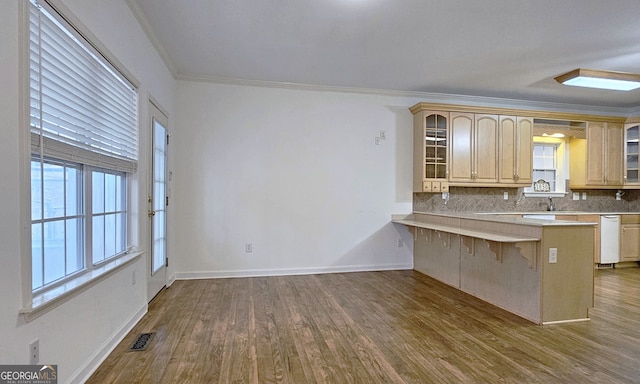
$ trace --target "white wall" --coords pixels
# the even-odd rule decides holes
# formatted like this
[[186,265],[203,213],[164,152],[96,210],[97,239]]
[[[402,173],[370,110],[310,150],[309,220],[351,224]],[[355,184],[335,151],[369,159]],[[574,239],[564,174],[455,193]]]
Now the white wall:
[[[27,127],[19,127],[19,25],[21,18],[19,10],[21,1],[3,1],[0,16],[0,117],[0,132],[2,136],[0,143],[0,237],[0,345],[0,364],[28,364],[28,344],[35,339],[40,339],[40,363],[58,364],[60,383],[82,380],[122,334],[146,309],[146,285],[140,280],[133,286],[130,278],[134,269],[139,277],[145,274],[144,258],[27,324],[18,313],[21,306],[20,223],[20,196],[30,192],[20,190],[20,165],[19,130]],[[141,121],[146,122],[146,104],[150,94],[170,113],[172,125],[175,90],[175,82],[123,1],[103,0],[63,0],[63,4],[92,32],[141,83]],[[138,202],[143,202],[146,195],[146,159],[140,162],[140,184]],[[138,233],[144,240],[147,232],[146,215],[142,214]],[[142,136],[148,135],[144,122]],[[147,143],[143,139],[143,152]]]
[[[412,241],[406,230],[389,224],[392,213],[411,213],[412,116],[407,108],[417,100],[372,95],[178,81],[177,120],[181,133],[174,138],[171,150],[173,162],[173,243],[176,252],[185,256],[176,261],[177,278],[281,274],[376,269],[408,268],[412,266]],[[383,129],[387,137],[377,146],[374,141]],[[253,253],[245,253],[245,243],[253,243]],[[406,244],[401,248],[397,247],[397,241],[401,236]]]

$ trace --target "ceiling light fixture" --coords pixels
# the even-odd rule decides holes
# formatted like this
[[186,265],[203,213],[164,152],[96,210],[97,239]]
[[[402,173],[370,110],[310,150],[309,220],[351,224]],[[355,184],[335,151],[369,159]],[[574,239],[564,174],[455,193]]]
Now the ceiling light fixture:
[[584,69],[579,68],[559,76],[554,79],[561,84],[567,85],[593,88],[624,91],[628,91],[640,88],[640,75],[636,74],[620,72],[596,70]]

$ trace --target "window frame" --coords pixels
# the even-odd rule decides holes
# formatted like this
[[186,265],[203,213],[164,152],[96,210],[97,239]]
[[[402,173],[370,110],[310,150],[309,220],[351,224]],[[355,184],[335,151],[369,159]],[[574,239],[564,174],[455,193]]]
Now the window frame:
[[[525,197],[564,197],[567,193],[566,185],[569,174],[568,146],[565,138],[544,137],[540,136],[534,136],[533,141],[533,148],[537,145],[552,145],[556,146],[555,155],[556,169],[555,190],[548,192],[535,192],[533,189],[533,184],[537,181],[532,179],[532,185],[524,188]],[[532,177],[533,175],[533,162],[532,160]]]
[[[135,198],[139,189],[139,176],[136,170],[126,172],[112,168],[104,169],[94,164],[83,164],[83,202],[87,201],[87,183],[90,178],[85,177],[85,173],[95,170],[114,172],[124,172],[125,178],[123,189],[126,210],[125,217],[126,252],[117,254],[113,257],[93,263],[90,252],[84,252],[83,259],[85,263],[84,268],[46,286],[34,290],[32,280],[32,247],[31,224],[32,220],[31,201],[31,162],[34,155],[39,155],[42,159],[64,161],[70,164],[80,164],[65,158],[58,159],[54,156],[44,156],[33,151],[33,134],[31,130],[30,34],[31,28],[30,23],[31,1],[20,2],[20,87],[20,112],[19,137],[21,158],[20,175],[21,195],[20,199],[21,251],[21,307],[19,312],[27,322],[36,318],[137,260],[143,253],[138,246],[140,220],[132,213],[137,211],[140,204]],[[85,44],[89,44],[109,65],[131,84],[135,93],[134,101],[136,110],[139,111],[140,99],[139,88],[140,84],[73,14],[58,0],[39,0],[48,10],[56,12],[73,32],[82,38]],[[87,245],[86,239],[91,237],[87,233],[88,211],[85,205],[84,231],[85,249]],[[140,117],[137,111],[134,127],[140,136]],[[140,153],[140,141],[137,146]]]
[[[129,178],[127,172],[118,171],[90,166],[85,166],[85,174],[88,178],[85,184],[85,190],[92,196],[86,198],[87,209],[86,213],[87,217],[86,223],[87,233],[92,235],[87,235],[86,260],[93,267],[98,266],[124,254],[128,252],[129,246],[127,245],[128,241],[127,231],[129,224],[129,220],[127,184]],[[101,216],[105,218],[105,224],[107,216],[117,215],[125,214],[124,226],[120,234],[123,238],[125,244],[123,248],[115,251],[112,255],[108,256],[106,250],[102,259],[96,261],[95,248],[94,218]],[[95,190],[94,177],[96,173],[107,175],[121,176],[123,180],[120,190],[116,192],[121,194],[120,199],[123,209],[119,209],[108,211],[106,207],[103,211],[97,212],[93,204],[95,195]],[[106,206],[106,193],[102,199]],[[107,186],[105,182],[104,187],[106,191]],[[105,227],[103,232],[107,232]]]
[[[41,292],[56,286],[71,278],[75,275],[82,272],[86,267],[86,261],[84,249],[85,245],[85,224],[83,186],[84,181],[83,166],[77,163],[56,159],[46,158],[42,159],[38,156],[32,155],[31,160],[32,167],[35,162],[39,163],[38,171],[40,175],[38,193],[41,205],[39,215],[34,215],[33,193],[35,189],[33,175],[31,181],[32,203],[31,228],[32,232],[31,253],[35,260],[33,244],[34,226],[41,225],[40,232],[40,247],[41,268],[39,272],[41,284],[36,287],[32,278],[32,289],[34,293]],[[47,183],[47,179],[41,176],[45,175],[44,164],[61,167],[64,175],[68,174],[67,169],[75,169],[77,173],[75,190],[76,194],[75,214],[67,214],[68,197],[67,184],[63,185],[63,214],[47,216],[45,206]],[[61,222],[65,223],[64,230],[64,270],[62,276],[47,282],[46,274],[47,270],[46,263],[46,231],[44,227],[48,224]],[[75,243],[76,249],[82,261],[81,266],[71,272],[67,272],[67,256],[68,241],[66,224],[67,220],[79,220],[78,226],[79,232]],[[32,276],[35,276],[36,272],[32,263]]]

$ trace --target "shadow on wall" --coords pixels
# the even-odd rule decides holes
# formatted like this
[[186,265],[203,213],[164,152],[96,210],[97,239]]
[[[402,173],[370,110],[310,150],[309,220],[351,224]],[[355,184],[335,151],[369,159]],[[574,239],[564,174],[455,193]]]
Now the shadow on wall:
[[395,184],[396,188],[395,194],[397,203],[411,202],[411,191],[413,180],[413,129],[407,129],[413,126],[413,116],[406,106],[386,106],[395,115],[395,129],[394,129],[396,148],[395,147],[396,159],[395,164],[396,168],[395,172],[396,176]]
[[[389,222],[347,251],[332,264],[337,267],[358,270],[379,270],[402,269],[413,269],[413,236],[406,228],[406,226],[395,224]],[[381,246],[381,244],[386,244],[389,246]]]
[[[442,212],[453,211],[460,212],[464,211],[471,212],[533,212],[546,211],[548,206],[548,200],[547,196],[521,198],[521,189],[513,188],[450,187],[449,198],[447,202],[440,193],[414,193],[413,204],[413,210],[421,212]],[[565,196],[553,198],[557,211],[610,212],[640,212],[640,190],[625,190],[621,200],[616,200],[616,190],[589,190],[579,191],[581,200],[574,200],[571,189]],[[582,200],[582,192],[586,192],[586,199]],[[504,192],[508,193],[508,200],[504,199]]]

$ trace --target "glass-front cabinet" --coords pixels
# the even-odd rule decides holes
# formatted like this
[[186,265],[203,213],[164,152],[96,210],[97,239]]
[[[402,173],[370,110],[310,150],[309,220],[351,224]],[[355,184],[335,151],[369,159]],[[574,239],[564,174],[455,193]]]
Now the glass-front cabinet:
[[447,161],[448,157],[447,148],[448,144],[449,116],[449,112],[429,111],[420,111],[414,115],[414,164],[421,164],[422,166],[414,167],[414,192],[445,192],[449,191],[447,179],[448,174]]
[[447,118],[440,114],[432,114],[426,117],[425,128],[425,179],[446,179],[447,153]]
[[625,169],[624,173],[625,185],[640,185],[639,170],[638,164],[640,129],[640,123],[625,124],[624,143],[624,163]]

